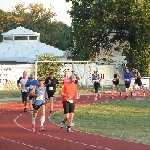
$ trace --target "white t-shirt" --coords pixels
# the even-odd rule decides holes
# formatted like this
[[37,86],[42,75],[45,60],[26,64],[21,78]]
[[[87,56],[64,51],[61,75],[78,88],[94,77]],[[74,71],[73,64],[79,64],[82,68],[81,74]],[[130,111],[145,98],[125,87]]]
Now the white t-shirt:
[[20,81],[21,89],[22,92],[27,92],[26,88],[25,90],[25,85],[28,79],[28,77],[25,79],[22,78]]

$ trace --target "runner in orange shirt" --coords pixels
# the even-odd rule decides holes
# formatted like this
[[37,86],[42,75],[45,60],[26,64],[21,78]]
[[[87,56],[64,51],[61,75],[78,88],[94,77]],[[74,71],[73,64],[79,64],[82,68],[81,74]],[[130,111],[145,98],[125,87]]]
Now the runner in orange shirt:
[[78,91],[77,86],[74,82],[75,82],[76,78],[76,76],[75,75],[71,75],[70,78],[70,82],[64,84],[63,88],[61,89],[60,94],[62,96],[62,100],[64,111],[64,119],[61,123],[61,130],[66,124],[65,125],[66,121],[68,121],[67,132],[73,132],[71,128],[74,115],[74,111],[75,107],[74,101],[75,99],[79,99]]

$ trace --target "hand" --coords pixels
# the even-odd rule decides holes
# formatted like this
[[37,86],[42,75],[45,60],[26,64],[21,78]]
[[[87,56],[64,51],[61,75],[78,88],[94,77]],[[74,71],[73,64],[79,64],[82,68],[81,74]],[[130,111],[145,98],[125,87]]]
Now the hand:
[[20,85],[18,83],[17,86],[18,87],[20,88]]
[[51,81],[49,80],[48,84],[51,84]]
[[40,94],[36,94],[37,97],[40,97]]
[[68,93],[66,96],[67,98],[71,98],[71,97]]

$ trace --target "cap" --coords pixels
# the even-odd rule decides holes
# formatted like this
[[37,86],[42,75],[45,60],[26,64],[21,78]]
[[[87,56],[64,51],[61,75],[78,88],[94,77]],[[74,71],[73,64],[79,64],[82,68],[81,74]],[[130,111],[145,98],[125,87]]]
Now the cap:
[[71,72],[75,72],[73,69]]
[[69,78],[72,80],[76,80],[76,76],[75,75],[71,75]]
[[49,75],[53,75],[53,72],[50,72]]

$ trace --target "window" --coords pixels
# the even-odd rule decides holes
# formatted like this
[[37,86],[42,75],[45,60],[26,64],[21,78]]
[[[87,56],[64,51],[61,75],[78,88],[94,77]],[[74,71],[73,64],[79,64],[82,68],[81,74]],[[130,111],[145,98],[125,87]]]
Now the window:
[[37,36],[29,36],[29,40],[37,40]]
[[14,36],[14,40],[28,40],[28,36]]
[[13,36],[6,36],[8,37],[4,37],[4,40],[13,40]]

